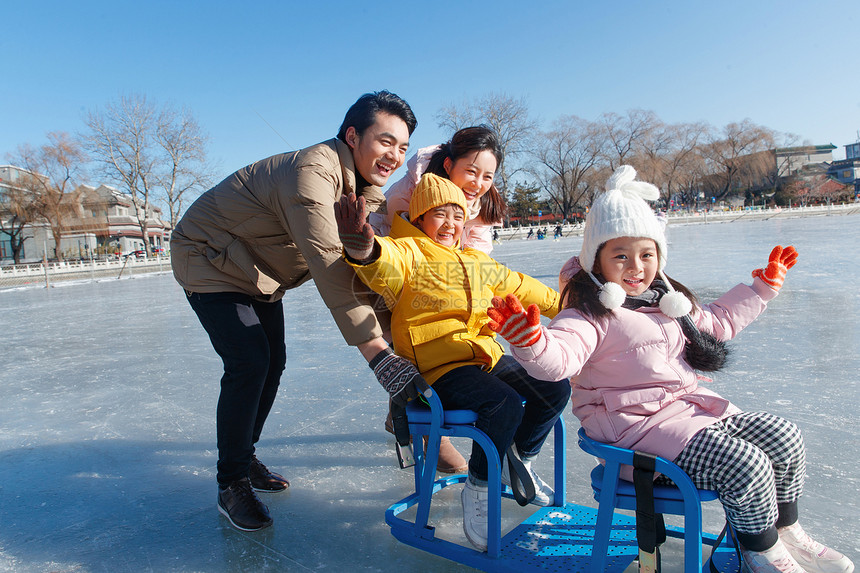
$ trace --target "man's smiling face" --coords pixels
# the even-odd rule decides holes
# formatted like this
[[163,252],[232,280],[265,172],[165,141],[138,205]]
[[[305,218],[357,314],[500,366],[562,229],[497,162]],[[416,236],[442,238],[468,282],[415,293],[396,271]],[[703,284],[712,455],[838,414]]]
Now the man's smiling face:
[[358,134],[354,127],[347,128],[345,140],[352,150],[356,169],[363,178],[373,185],[381,187],[386,183],[393,172],[403,164],[409,142],[409,131],[406,123],[397,116],[382,112],[378,112],[374,122],[362,134]]

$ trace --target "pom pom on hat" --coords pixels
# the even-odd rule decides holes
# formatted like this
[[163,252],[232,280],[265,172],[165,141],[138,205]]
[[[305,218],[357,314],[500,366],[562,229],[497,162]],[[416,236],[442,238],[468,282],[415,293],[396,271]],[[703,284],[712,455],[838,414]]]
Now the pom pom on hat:
[[409,220],[414,221],[431,209],[448,204],[457,204],[467,216],[469,212],[464,193],[458,186],[449,180],[431,173],[425,173],[415,188],[410,199],[409,212]]
[[592,272],[598,248],[607,241],[621,237],[640,237],[654,240],[658,248],[659,268],[664,269],[667,258],[667,247],[663,227],[646,201],[652,201],[659,198],[659,191],[656,186],[646,182],[635,181],[636,171],[632,166],[624,165],[616,169],[607,181],[605,191],[597,194],[587,216],[583,242],[579,258],[580,263],[585,271]]
[[613,173],[606,182],[605,191],[609,192],[617,189],[627,192],[631,197],[635,194],[644,200],[653,201],[659,199],[659,191],[656,186],[650,183],[641,181],[634,181],[637,173],[633,166],[625,165],[620,165]]
[[661,298],[659,302],[659,309],[668,317],[675,319],[682,317],[690,313],[692,309],[692,302],[682,293],[675,290],[670,282],[661,269],[659,275],[668,290]]
[[614,310],[621,307],[625,301],[626,297],[626,293],[623,288],[615,282],[607,281],[600,287],[598,298],[602,305],[609,310]]
[[688,298],[680,292],[672,290],[663,295],[659,303],[660,310],[667,316],[674,319],[687,315],[692,309],[692,304]]
[[592,280],[599,288],[598,298],[601,304],[608,310],[614,310],[621,307],[624,303],[627,295],[622,286],[616,283],[609,281],[602,283],[590,272],[587,273]]

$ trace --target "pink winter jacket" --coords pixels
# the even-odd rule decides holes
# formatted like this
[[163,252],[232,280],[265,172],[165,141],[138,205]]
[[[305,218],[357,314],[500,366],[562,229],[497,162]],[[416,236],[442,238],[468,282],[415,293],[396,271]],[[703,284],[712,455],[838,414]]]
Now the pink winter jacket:
[[[390,232],[393,220],[397,213],[404,211],[408,212],[411,196],[421,177],[426,170],[431,157],[442,146],[437,145],[421,148],[407,163],[407,173],[390,187],[385,193],[387,205],[387,214],[371,213],[367,219],[378,235],[387,236]],[[474,248],[489,254],[493,251],[492,232],[493,224],[485,222],[479,215],[480,209],[480,201],[475,201],[469,205],[469,220],[465,223],[461,241],[462,248]],[[500,220],[495,225],[502,225]]]
[[[571,379],[573,411],[590,437],[601,442],[651,453],[674,460],[692,437],[701,429],[741,410],[714,392],[699,386],[696,372],[683,359],[685,339],[678,323],[660,312],[659,308],[644,307],[636,310],[618,309],[611,318],[591,319],[572,309],[563,310],[543,331],[544,335],[530,348],[511,347],[512,353],[530,375],[543,380]],[[700,330],[709,332],[721,340],[729,340],[758,317],[777,293],[756,277],[751,286],[740,284],[695,314],[694,321]]]

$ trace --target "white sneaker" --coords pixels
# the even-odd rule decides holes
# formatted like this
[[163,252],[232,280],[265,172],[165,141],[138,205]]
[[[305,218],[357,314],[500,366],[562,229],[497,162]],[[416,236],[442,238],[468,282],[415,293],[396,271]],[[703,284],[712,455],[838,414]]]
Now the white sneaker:
[[798,523],[778,530],[780,539],[794,559],[809,573],[853,573],[854,565],[849,558],[834,550],[827,547],[811,538]]
[[461,494],[461,498],[463,509],[463,526],[466,537],[474,547],[481,551],[487,551],[488,523],[488,487],[482,487],[474,485],[467,479]]
[[762,552],[743,550],[744,570],[745,573],[806,573],[790,554],[784,544],[779,539],[772,548]]
[[[527,461],[523,460],[523,464],[528,471],[533,481],[535,492],[535,496],[531,504],[544,507],[551,505],[555,496],[553,488],[541,479],[531,467],[531,460]],[[507,456],[502,461],[502,467],[501,480],[502,484],[509,486],[511,485],[509,466],[507,462]]]

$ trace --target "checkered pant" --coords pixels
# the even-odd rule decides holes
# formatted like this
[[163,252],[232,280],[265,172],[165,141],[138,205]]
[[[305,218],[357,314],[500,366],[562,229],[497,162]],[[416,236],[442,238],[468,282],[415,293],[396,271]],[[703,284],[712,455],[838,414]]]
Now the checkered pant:
[[694,436],[674,462],[687,473],[698,488],[716,490],[727,515],[727,519],[738,532],[757,535],[775,524],[778,516],[777,504],[795,502],[800,497],[805,476],[805,449],[799,429],[793,424],[779,417],[763,412],[751,412],[734,415],[705,428]]

